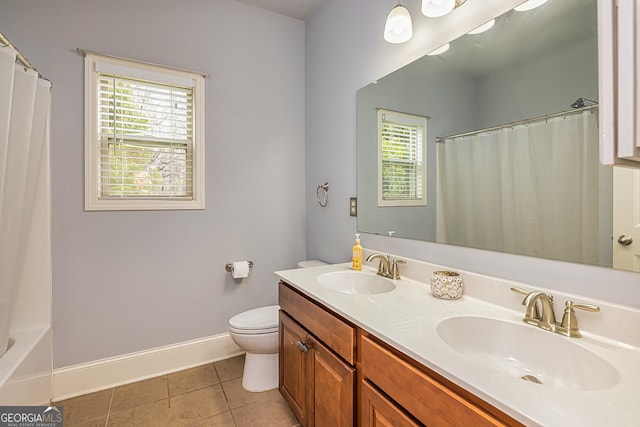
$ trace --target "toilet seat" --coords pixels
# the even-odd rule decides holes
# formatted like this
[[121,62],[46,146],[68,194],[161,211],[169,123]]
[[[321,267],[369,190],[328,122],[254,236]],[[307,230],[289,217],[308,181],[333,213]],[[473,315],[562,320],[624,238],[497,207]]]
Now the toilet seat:
[[238,314],[232,317],[229,321],[229,330],[234,333],[241,334],[264,334],[278,332],[279,314],[280,306],[274,305],[249,310]]

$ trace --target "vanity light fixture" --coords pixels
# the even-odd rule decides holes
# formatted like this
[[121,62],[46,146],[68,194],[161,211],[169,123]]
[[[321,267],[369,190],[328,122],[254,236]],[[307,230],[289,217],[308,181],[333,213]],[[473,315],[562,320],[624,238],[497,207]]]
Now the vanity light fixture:
[[400,0],[399,0],[397,5],[391,10],[387,18],[384,33],[384,39],[390,43],[403,43],[412,38],[412,22],[410,14],[406,7],[401,4]]
[[467,1],[465,0],[422,0],[422,12],[425,16],[434,18],[444,16],[451,12],[453,10],[461,5]]
[[467,34],[471,35],[483,33],[491,28],[495,25],[495,19],[493,19],[489,21],[470,31]]
[[448,43],[438,48],[427,54],[429,56],[433,56],[441,54],[449,50],[450,46],[450,44]]
[[514,10],[519,11],[526,11],[534,9],[538,7],[547,2],[547,0],[529,0],[515,7]]

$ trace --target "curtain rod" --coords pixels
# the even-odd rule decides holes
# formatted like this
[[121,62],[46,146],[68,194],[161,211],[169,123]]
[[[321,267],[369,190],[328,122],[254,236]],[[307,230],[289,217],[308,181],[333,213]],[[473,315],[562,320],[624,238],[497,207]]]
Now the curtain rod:
[[376,107],[375,110],[378,111],[382,110],[389,111],[389,112],[402,114],[419,117],[423,117],[427,119],[431,119],[431,116],[425,116],[413,113],[411,113],[395,110],[383,107]]
[[29,69],[33,70],[38,73],[39,78],[44,78],[38,71],[20,52],[8,39],[4,34],[0,32],[0,42],[6,47],[8,47],[14,50],[16,54],[16,58],[19,62],[23,64],[23,66]]
[[535,122],[542,121],[552,118],[564,116],[571,114],[573,114],[587,110],[598,108],[598,104],[595,105],[587,106],[581,108],[569,110],[528,119],[518,121],[505,124],[472,131],[443,137],[435,137],[435,143],[444,143],[448,139],[461,137],[474,135],[485,132],[502,129]]
[[172,69],[178,71],[201,75],[202,77],[206,78],[210,75],[207,73],[185,69],[169,66],[154,63],[135,60],[130,59],[117,56],[104,54],[97,52],[80,48],[76,48],[76,52],[84,56],[88,54],[94,54],[116,59],[134,62],[141,64]]

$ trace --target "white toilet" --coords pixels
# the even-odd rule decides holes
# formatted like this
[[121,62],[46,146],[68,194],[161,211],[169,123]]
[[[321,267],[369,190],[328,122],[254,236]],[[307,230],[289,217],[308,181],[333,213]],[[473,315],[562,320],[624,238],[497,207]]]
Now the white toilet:
[[229,333],[234,342],[241,348],[246,351],[242,385],[245,390],[256,392],[272,389],[278,387],[278,327],[279,305],[273,305],[249,310],[233,316],[229,321]]
[[[246,352],[242,383],[243,388],[248,391],[257,392],[278,388],[278,339],[279,305],[273,305],[252,309],[235,315],[229,321],[229,333],[234,342]],[[308,267],[326,265],[322,261],[302,261],[298,263],[298,267]]]

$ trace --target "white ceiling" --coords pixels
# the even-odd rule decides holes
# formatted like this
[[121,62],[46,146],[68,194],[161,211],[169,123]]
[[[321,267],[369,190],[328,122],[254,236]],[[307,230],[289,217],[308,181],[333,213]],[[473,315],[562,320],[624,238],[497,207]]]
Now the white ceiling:
[[238,0],[241,2],[259,7],[268,10],[297,19],[304,20],[308,19],[317,8],[327,0]]

